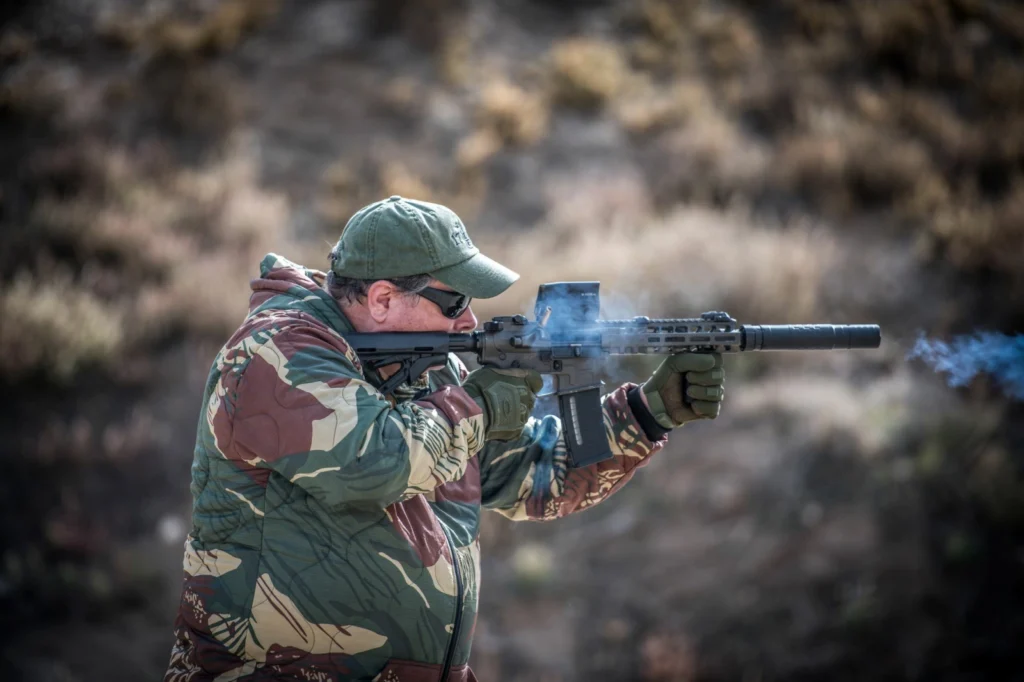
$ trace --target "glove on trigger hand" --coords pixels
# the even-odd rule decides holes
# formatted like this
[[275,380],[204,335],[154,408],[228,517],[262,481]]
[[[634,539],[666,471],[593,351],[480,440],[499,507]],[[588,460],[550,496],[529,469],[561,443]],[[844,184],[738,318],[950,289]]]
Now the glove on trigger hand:
[[539,373],[533,370],[515,369],[495,369],[487,367],[475,370],[468,375],[463,383],[463,388],[483,410],[485,421],[485,440],[512,440],[520,436],[534,406],[537,392],[543,387],[543,381]]
[[700,419],[713,419],[718,416],[724,395],[724,386],[725,373],[720,353],[710,353],[687,352],[670,356],[664,360],[651,377],[641,388],[646,398],[651,413],[659,425],[667,429],[675,428],[689,421]]

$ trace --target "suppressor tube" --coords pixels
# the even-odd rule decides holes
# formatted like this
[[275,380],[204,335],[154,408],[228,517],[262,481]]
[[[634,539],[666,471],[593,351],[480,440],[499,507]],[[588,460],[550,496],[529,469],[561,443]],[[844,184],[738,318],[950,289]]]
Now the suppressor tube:
[[775,350],[805,350],[862,349],[879,348],[881,340],[880,325],[839,325],[820,324],[816,325],[741,325],[743,351]]

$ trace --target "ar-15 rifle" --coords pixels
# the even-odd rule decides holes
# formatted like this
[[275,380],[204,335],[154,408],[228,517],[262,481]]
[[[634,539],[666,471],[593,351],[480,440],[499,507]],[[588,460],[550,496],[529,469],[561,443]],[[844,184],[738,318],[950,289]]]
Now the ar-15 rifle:
[[539,286],[534,321],[523,315],[499,316],[483,324],[483,329],[468,333],[401,332],[347,334],[346,339],[364,364],[376,369],[393,364],[399,367],[378,389],[386,395],[405,382],[415,379],[432,367],[446,364],[448,352],[475,354],[480,365],[506,369],[515,368],[531,369],[552,377],[571,465],[579,468],[612,457],[604,434],[598,373],[608,355],[666,355],[689,351],[730,353],[769,350],[824,350],[878,348],[882,337],[879,325],[740,325],[725,312],[705,312],[698,318],[599,320],[599,282],[555,282]]

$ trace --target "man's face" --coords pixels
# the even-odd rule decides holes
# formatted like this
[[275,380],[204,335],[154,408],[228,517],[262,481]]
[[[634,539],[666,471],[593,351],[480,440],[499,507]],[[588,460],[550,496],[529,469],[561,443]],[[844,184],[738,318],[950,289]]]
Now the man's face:
[[[371,286],[366,304],[371,316],[376,323],[376,331],[387,332],[468,332],[476,328],[478,321],[471,308],[467,308],[458,318],[452,319],[445,316],[438,305],[420,296],[399,292],[388,282],[378,282]],[[450,287],[432,279],[429,286],[446,291],[453,291]],[[374,289],[381,286],[389,287],[390,291]]]

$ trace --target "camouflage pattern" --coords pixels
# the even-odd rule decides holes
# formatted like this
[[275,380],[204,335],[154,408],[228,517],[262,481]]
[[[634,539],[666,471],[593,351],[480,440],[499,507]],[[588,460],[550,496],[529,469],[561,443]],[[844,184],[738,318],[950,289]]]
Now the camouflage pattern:
[[432,682],[440,678],[447,653],[452,650],[450,680],[475,680],[468,666],[479,584],[479,519],[484,506],[515,520],[548,520],[592,506],[617,491],[662,443],[647,440],[628,407],[624,386],[604,398],[604,424],[615,458],[589,468],[569,471],[558,418],[531,420],[518,441],[484,443],[481,410],[459,385],[467,372],[454,355],[444,370],[430,373],[428,392],[397,402],[386,400],[365,378],[358,358],[343,340],[350,325],[324,287],[324,275],[271,254],[263,260],[246,319],[216,357],[207,382],[192,466],[193,526],[185,543],[184,582],[167,682],[291,679]]

